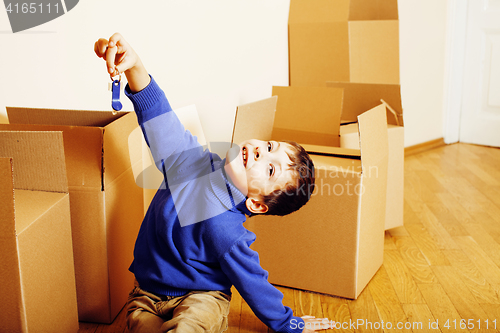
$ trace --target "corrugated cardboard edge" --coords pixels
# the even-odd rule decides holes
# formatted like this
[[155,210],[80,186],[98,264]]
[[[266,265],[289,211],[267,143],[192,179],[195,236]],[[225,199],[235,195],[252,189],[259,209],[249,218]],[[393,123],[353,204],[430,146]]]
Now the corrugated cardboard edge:
[[62,132],[38,132],[16,131],[0,131],[0,156],[13,158],[15,185],[16,189],[36,190],[54,192],[67,193],[68,189]]
[[12,265],[2,265],[0,272],[0,284],[2,287],[2,294],[8,302],[0,302],[0,331],[5,332],[20,330],[25,333],[27,327],[21,286],[18,282],[20,279],[20,263],[17,248],[18,248],[15,226],[14,193],[13,170],[12,158],[0,158],[0,258],[0,262],[5,263],[13,260],[16,262]]
[[391,124],[403,126],[403,111],[401,97],[400,85],[396,84],[381,84],[359,83],[326,81],[326,87],[335,87],[344,89],[344,100],[341,118],[343,122],[356,122],[357,116],[370,109],[379,105],[382,99],[395,110],[396,116],[388,111],[387,118],[389,124]]
[[[271,138],[273,128],[278,96],[272,96],[272,97],[258,101],[241,105],[236,108],[236,112],[231,141],[231,146],[233,143],[238,144],[244,141],[251,139],[268,140]],[[252,124],[252,126],[248,126],[247,124]],[[246,131],[247,127],[250,131]]]
[[[380,105],[358,116],[358,122],[360,137],[361,160],[363,176],[362,183],[366,192],[359,198],[363,201],[360,205],[358,230],[359,234],[358,240],[357,279],[356,298],[383,263],[383,256],[385,221],[386,194],[387,188],[388,144],[386,109],[384,105]],[[376,167],[376,178],[372,174],[371,167]],[[366,193],[367,188],[371,191]]]
[[31,108],[23,107],[6,107],[9,121],[10,124],[26,124],[49,125],[80,126],[103,127],[129,113],[128,111],[121,111],[117,112],[109,111],[97,111],[81,110],[59,109]]

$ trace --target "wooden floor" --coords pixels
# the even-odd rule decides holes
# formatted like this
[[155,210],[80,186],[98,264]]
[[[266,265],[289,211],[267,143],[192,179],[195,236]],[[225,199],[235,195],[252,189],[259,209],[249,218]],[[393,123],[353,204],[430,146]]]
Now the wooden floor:
[[[312,315],[329,318],[343,325],[341,329],[328,331],[357,332],[500,332],[500,149],[464,144],[453,144],[405,158],[405,207],[404,226],[386,232],[384,264],[356,301],[285,288],[278,288],[285,294],[284,303],[293,308],[296,315]],[[231,304],[230,325],[229,332],[268,332],[267,328],[255,317],[246,303],[235,293]],[[125,332],[123,310],[112,325],[80,324],[80,332]]]

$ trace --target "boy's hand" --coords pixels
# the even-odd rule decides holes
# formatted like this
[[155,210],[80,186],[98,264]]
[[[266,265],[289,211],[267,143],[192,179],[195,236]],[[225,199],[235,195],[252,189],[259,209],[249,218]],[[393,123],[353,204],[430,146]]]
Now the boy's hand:
[[94,49],[97,56],[104,59],[106,62],[108,72],[112,77],[124,72],[127,78],[131,91],[136,92],[142,90],[149,84],[150,78],[140,59],[134,50],[122,36],[121,34],[115,32],[109,39],[109,40],[102,38],[95,42]]
[[303,333],[312,333],[323,330],[330,329],[335,329],[334,324],[336,324],[332,321],[329,321],[328,318],[317,318],[313,316],[304,316],[300,317],[304,320],[305,327],[303,331]]

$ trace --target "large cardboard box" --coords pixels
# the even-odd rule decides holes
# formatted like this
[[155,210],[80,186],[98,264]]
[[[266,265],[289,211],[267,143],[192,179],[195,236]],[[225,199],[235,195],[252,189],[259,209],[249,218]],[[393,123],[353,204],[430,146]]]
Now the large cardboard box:
[[7,107],[10,125],[1,125],[0,129],[39,131],[63,131],[64,147],[68,177],[77,293],[79,321],[110,323],[124,306],[133,284],[134,276],[127,270],[133,259],[133,248],[138,231],[144,215],[143,200],[143,190],[135,183],[132,166],[142,161],[130,159],[128,135],[138,126],[135,114],[127,112],[63,110]]
[[[360,139],[360,150],[340,148],[338,135],[343,98],[342,89],[321,87],[292,87],[273,87],[274,102],[277,96],[276,114],[273,120],[273,99],[238,107],[233,138],[235,144],[253,137],[264,140],[292,140],[301,142],[312,158],[316,169],[316,188],[309,202],[298,211],[284,217],[268,216],[253,216],[244,225],[257,234],[257,239],[253,247],[259,254],[263,268],[269,272],[269,281],[275,284],[355,299],[380,267],[383,261],[383,253],[388,152],[386,109],[382,104],[358,116]],[[261,132],[253,132],[248,123],[254,124],[251,128],[259,128]]]
[[13,132],[1,131],[0,136],[0,278],[2,289],[2,300],[0,304],[0,332],[77,332],[79,328],[78,319],[73,257],[69,199],[62,138],[61,132]]
[[288,25],[289,29],[289,51],[290,85],[323,86],[329,81],[368,83],[399,84],[399,29],[397,0],[291,0]]
[[404,131],[403,112],[399,85],[379,84],[366,84],[331,82],[326,82],[327,87],[344,88],[344,100],[341,119],[344,124],[340,128],[340,146],[346,148],[355,149],[359,149],[359,139],[356,121],[356,117],[362,113],[367,109],[374,107],[382,102],[386,104],[388,125],[389,154],[388,177],[387,186],[386,219],[385,228],[386,230],[401,226],[404,224],[403,214],[404,210]]

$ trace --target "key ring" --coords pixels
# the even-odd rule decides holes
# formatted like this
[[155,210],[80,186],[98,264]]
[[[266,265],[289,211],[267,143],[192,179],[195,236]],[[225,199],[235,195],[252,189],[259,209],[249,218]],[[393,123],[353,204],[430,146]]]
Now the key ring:
[[119,73],[118,76],[118,80],[116,80],[113,78],[117,76],[115,75],[116,76],[110,75],[110,77],[111,81],[114,82],[116,81],[121,82],[121,73]]

